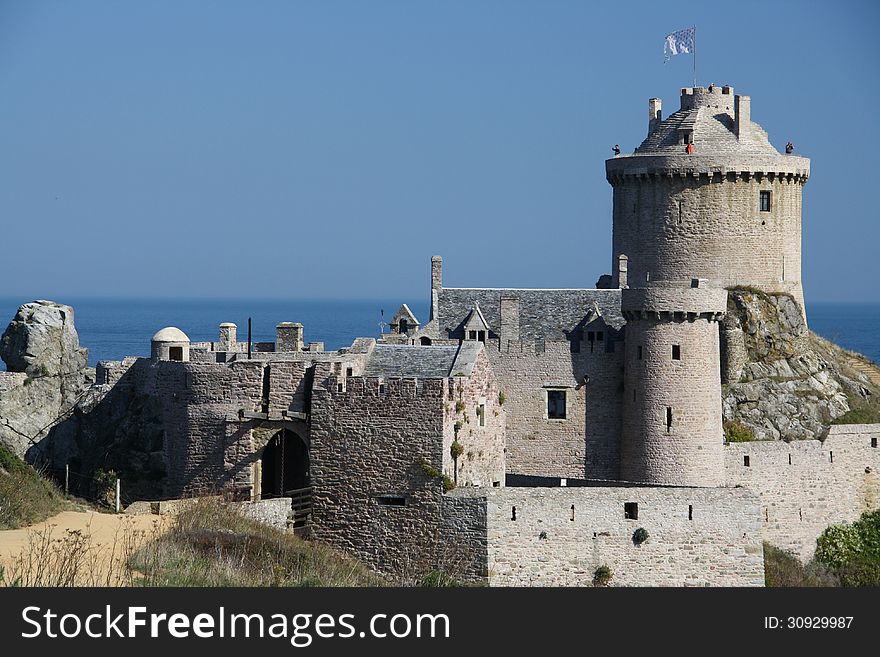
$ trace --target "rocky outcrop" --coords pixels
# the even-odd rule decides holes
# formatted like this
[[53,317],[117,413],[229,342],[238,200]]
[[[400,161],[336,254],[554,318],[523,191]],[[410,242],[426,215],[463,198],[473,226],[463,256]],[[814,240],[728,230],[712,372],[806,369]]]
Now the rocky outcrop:
[[798,304],[790,295],[768,294],[754,289],[731,289],[728,298],[728,314],[721,327],[723,398],[723,416],[726,421],[732,420],[751,428],[756,438],[763,440],[781,439],[788,440],[823,438],[831,421],[849,412],[851,399],[880,399],[880,392],[865,373],[852,368],[854,359],[876,370],[866,361],[809,332]]
[[94,372],[88,368],[88,351],[80,346],[74,323],[74,312],[71,307],[50,301],[40,300],[22,305],[0,339],[0,356],[6,364],[8,372],[1,373],[4,385],[0,386],[0,440],[22,458],[40,443],[54,426],[68,417],[87,393],[94,380]]

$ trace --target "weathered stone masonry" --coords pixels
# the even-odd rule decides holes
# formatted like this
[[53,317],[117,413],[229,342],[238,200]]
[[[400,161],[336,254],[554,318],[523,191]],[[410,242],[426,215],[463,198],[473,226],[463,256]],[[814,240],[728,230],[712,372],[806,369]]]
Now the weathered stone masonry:
[[[595,488],[510,488],[482,492],[476,489],[457,490],[452,495],[478,500],[486,511],[488,583],[499,586],[590,586],[598,566],[609,566],[613,572],[612,585],[657,586],[762,586],[764,577],[758,502],[754,493],[744,489],[599,487]],[[632,538],[637,528],[647,529],[650,538],[637,546]],[[626,518],[626,504],[637,504],[637,518]]]

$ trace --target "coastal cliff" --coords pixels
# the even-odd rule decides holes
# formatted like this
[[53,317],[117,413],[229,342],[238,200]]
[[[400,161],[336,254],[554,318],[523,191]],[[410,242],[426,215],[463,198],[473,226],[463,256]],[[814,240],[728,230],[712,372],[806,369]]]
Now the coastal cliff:
[[760,440],[794,440],[824,438],[830,424],[846,420],[856,413],[861,417],[851,419],[857,422],[872,421],[880,404],[880,369],[863,355],[848,351],[809,331],[798,304],[789,294],[771,294],[752,288],[734,288],[729,290],[727,315],[721,327],[721,362],[723,415],[727,428],[746,429],[739,433]]

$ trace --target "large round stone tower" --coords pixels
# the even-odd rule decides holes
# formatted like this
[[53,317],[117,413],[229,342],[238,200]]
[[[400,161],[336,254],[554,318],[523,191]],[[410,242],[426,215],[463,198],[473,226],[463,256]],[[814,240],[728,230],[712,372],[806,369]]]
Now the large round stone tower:
[[622,312],[627,321],[624,360],[624,401],[621,443],[621,476],[622,480],[654,484],[697,486],[722,486],[724,479],[718,320],[724,317],[728,292],[721,288],[705,288],[705,281],[693,280],[692,287],[666,286],[655,282],[652,287],[622,289]]
[[769,142],[765,131],[750,119],[750,97],[734,96],[733,87],[682,88],[680,109],[662,120],[660,99],[649,99],[648,136],[634,153],[606,160],[606,175],[613,189],[613,279],[615,287],[642,286],[656,281],[688,285],[690,277],[704,278],[717,287],[752,286],[771,292],[788,292],[803,306],[801,279],[801,210],[802,188],[809,176],[810,162],[807,158],[779,153]]

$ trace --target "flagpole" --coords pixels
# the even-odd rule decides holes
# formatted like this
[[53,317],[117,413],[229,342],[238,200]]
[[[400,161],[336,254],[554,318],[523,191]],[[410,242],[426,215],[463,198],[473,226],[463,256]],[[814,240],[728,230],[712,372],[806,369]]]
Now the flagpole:
[[693,29],[694,36],[693,53],[693,67],[694,83],[694,87],[698,86],[697,85],[696,60],[696,27],[694,24]]

